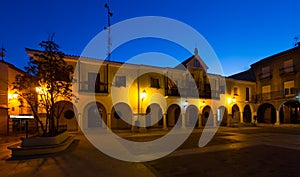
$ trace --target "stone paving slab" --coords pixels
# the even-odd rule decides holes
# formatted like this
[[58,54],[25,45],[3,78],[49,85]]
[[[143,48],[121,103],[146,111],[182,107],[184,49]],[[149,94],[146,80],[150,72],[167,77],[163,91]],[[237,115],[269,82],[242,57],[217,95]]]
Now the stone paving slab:
[[191,177],[195,176],[208,177],[281,177],[299,177],[300,171],[300,151],[278,147],[265,145],[256,145],[252,146],[214,152],[197,153],[189,154],[182,154],[178,156],[171,156],[147,163],[159,176],[168,177],[180,176],[181,177]]
[[140,177],[141,175],[147,177],[151,177],[155,176],[144,164],[140,163],[135,163],[120,161],[109,157],[99,151],[90,144],[84,136],[79,135],[69,149],[63,152],[49,155],[37,156],[33,156],[25,158],[9,159],[6,153],[5,158],[0,159],[0,177],[13,177],[17,176],[28,177],[75,177],[102,177],[110,176],[121,177],[125,176]]
[[[0,145],[0,176],[5,177],[20,176],[25,177],[46,176],[70,176],[74,177],[113,176],[178,176],[225,176],[250,176],[257,177],[278,176],[290,177],[299,176],[300,168],[299,160],[300,154],[300,129],[293,127],[263,127],[235,128],[221,127],[211,142],[206,146],[202,148],[198,148],[198,142],[202,129],[196,129],[186,142],[177,150],[164,158],[150,162],[140,163],[123,162],[109,157],[94,148],[82,134],[76,134],[76,140],[67,151],[55,154],[24,159],[9,159],[10,152],[2,148],[4,144]],[[128,138],[133,141],[146,141],[159,137],[167,132],[158,130],[139,134],[135,134],[128,131],[119,132],[119,136]]]

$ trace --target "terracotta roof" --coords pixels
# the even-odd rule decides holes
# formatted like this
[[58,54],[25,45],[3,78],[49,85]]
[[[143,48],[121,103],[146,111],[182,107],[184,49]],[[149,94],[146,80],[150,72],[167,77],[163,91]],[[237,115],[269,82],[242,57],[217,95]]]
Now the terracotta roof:
[[182,65],[186,67],[187,67],[187,64],[194,59],[198,60],[199,61],[202,68],[206,71],[207,71],[208,67],[198,54],[198,50],[199,49],[195,48],[194,55],[185,60],[180,64],[175,67],[175,68],[180,69],[185,69],[181,67],[183,66]]
[[275,58],[276,57],[277,57],[289,54],[295,52],[299,50],[300,52],[300,45],[299,45],[295,47],[285,51],[275,54],[260,60],[252,64],[251,63],[251,67],[256,65],[262,62],[267,62]]
[[250,70],[244,71],[227,77],[230,78],[238,80],[251,81],[255,82],[256,80],[254,72],[253,73],[252,69],[248,69]]

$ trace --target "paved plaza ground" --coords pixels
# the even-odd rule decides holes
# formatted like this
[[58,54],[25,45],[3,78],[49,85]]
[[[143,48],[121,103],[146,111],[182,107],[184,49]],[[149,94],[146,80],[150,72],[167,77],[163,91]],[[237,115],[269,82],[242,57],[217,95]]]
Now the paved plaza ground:
[[[300,177],[300,127],[294,126],[282,126],[278,127],[270,126],[265,127],[246,127],[240,128],[220,127],[216,135],[208,145],[202,148],[197,146],[202,130],[198,129],[174,152],[163,158],[153,161],[141,163],[125,162],[111,158],[102,153],[92,146],[86,138],[81,134],[76,134],[76,139],[68,150],[60,153],[48,155],[16,159],[11,158],[10,153],[5,147],[18,141],[17,137],[4,138],[0,136],[0,177],[8,177],[19,176],[26,177],[50,176],[63,177],[67,176],[74,177],[123,176],[137,176],[141,177],[146,176],[184,176],[188,177],[192,176],[211,177],[221,176],[224,177],[269,177]],[[118,132],[121,136],[133,141],[146,141],[154,139],[165,133],[164,131],[149,131],[145,133]]]

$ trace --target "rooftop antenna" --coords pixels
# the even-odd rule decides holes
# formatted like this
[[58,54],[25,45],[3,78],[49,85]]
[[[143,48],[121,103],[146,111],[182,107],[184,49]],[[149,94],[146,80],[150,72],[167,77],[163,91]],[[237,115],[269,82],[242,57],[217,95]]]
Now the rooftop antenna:
[[108,19],[107,27],[104,27],[104,29],[108,31],[108,39],[107,43],[108,41],[107,50],[107,60],[110,61],[111,57],[111,43],[112,45],[111,40],[111,27],[110,29],[111,23],[110,19],[113,15],[114,14],[110,11],[109,0],[108,0],[107,4],[106,2],[104,6],[107,10],[107,21]]
[[294,45],[295,47],[299,46],[299,37],[297,36],[294,37],[295,43]]
[[2,61],[4,61],[4,57],[6,56],[6,50],[3,46],[2,44],[2,47],[0,49],[0,56]]

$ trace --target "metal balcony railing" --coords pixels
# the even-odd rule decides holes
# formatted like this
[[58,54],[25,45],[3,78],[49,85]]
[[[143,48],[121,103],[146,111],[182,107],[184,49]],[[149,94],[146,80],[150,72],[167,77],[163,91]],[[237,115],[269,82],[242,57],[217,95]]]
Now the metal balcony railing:
[[90,83],[86,81],[86,82],[83,81],[79,83],[79,91],[81,92],[96,93],[108,93],[108,84],[106,83],[101,83],[96,85],[92,85],[92,87]]
[[280,75],[284,75],[295,74],[296,73],[295,66],[296,65],[291,65],[293,66],[284,67],[280,68]]
[[272,71],[269,72],[262,73],[261,72],[258,76],[260,80],[271,79],[272,77]]
[[183,88],[179,90],[178,88],[166,88],[165,91],[165,95],[168,96],[175,96],[192,97],[204,98],[211,99],[219,99],[220,97],[220,91],[218,90],[199,90],[198,88],[197,92],[195,89],[187,88]]
[[261,101],[274,100],[288,98],[295,97],[299,92],[300,94],[300,88],[291,88],[290,87],[289,92],[287,92],[284,90],[276,91],[265,93],[261,93],[256,95],[256,97],[257,101]]

